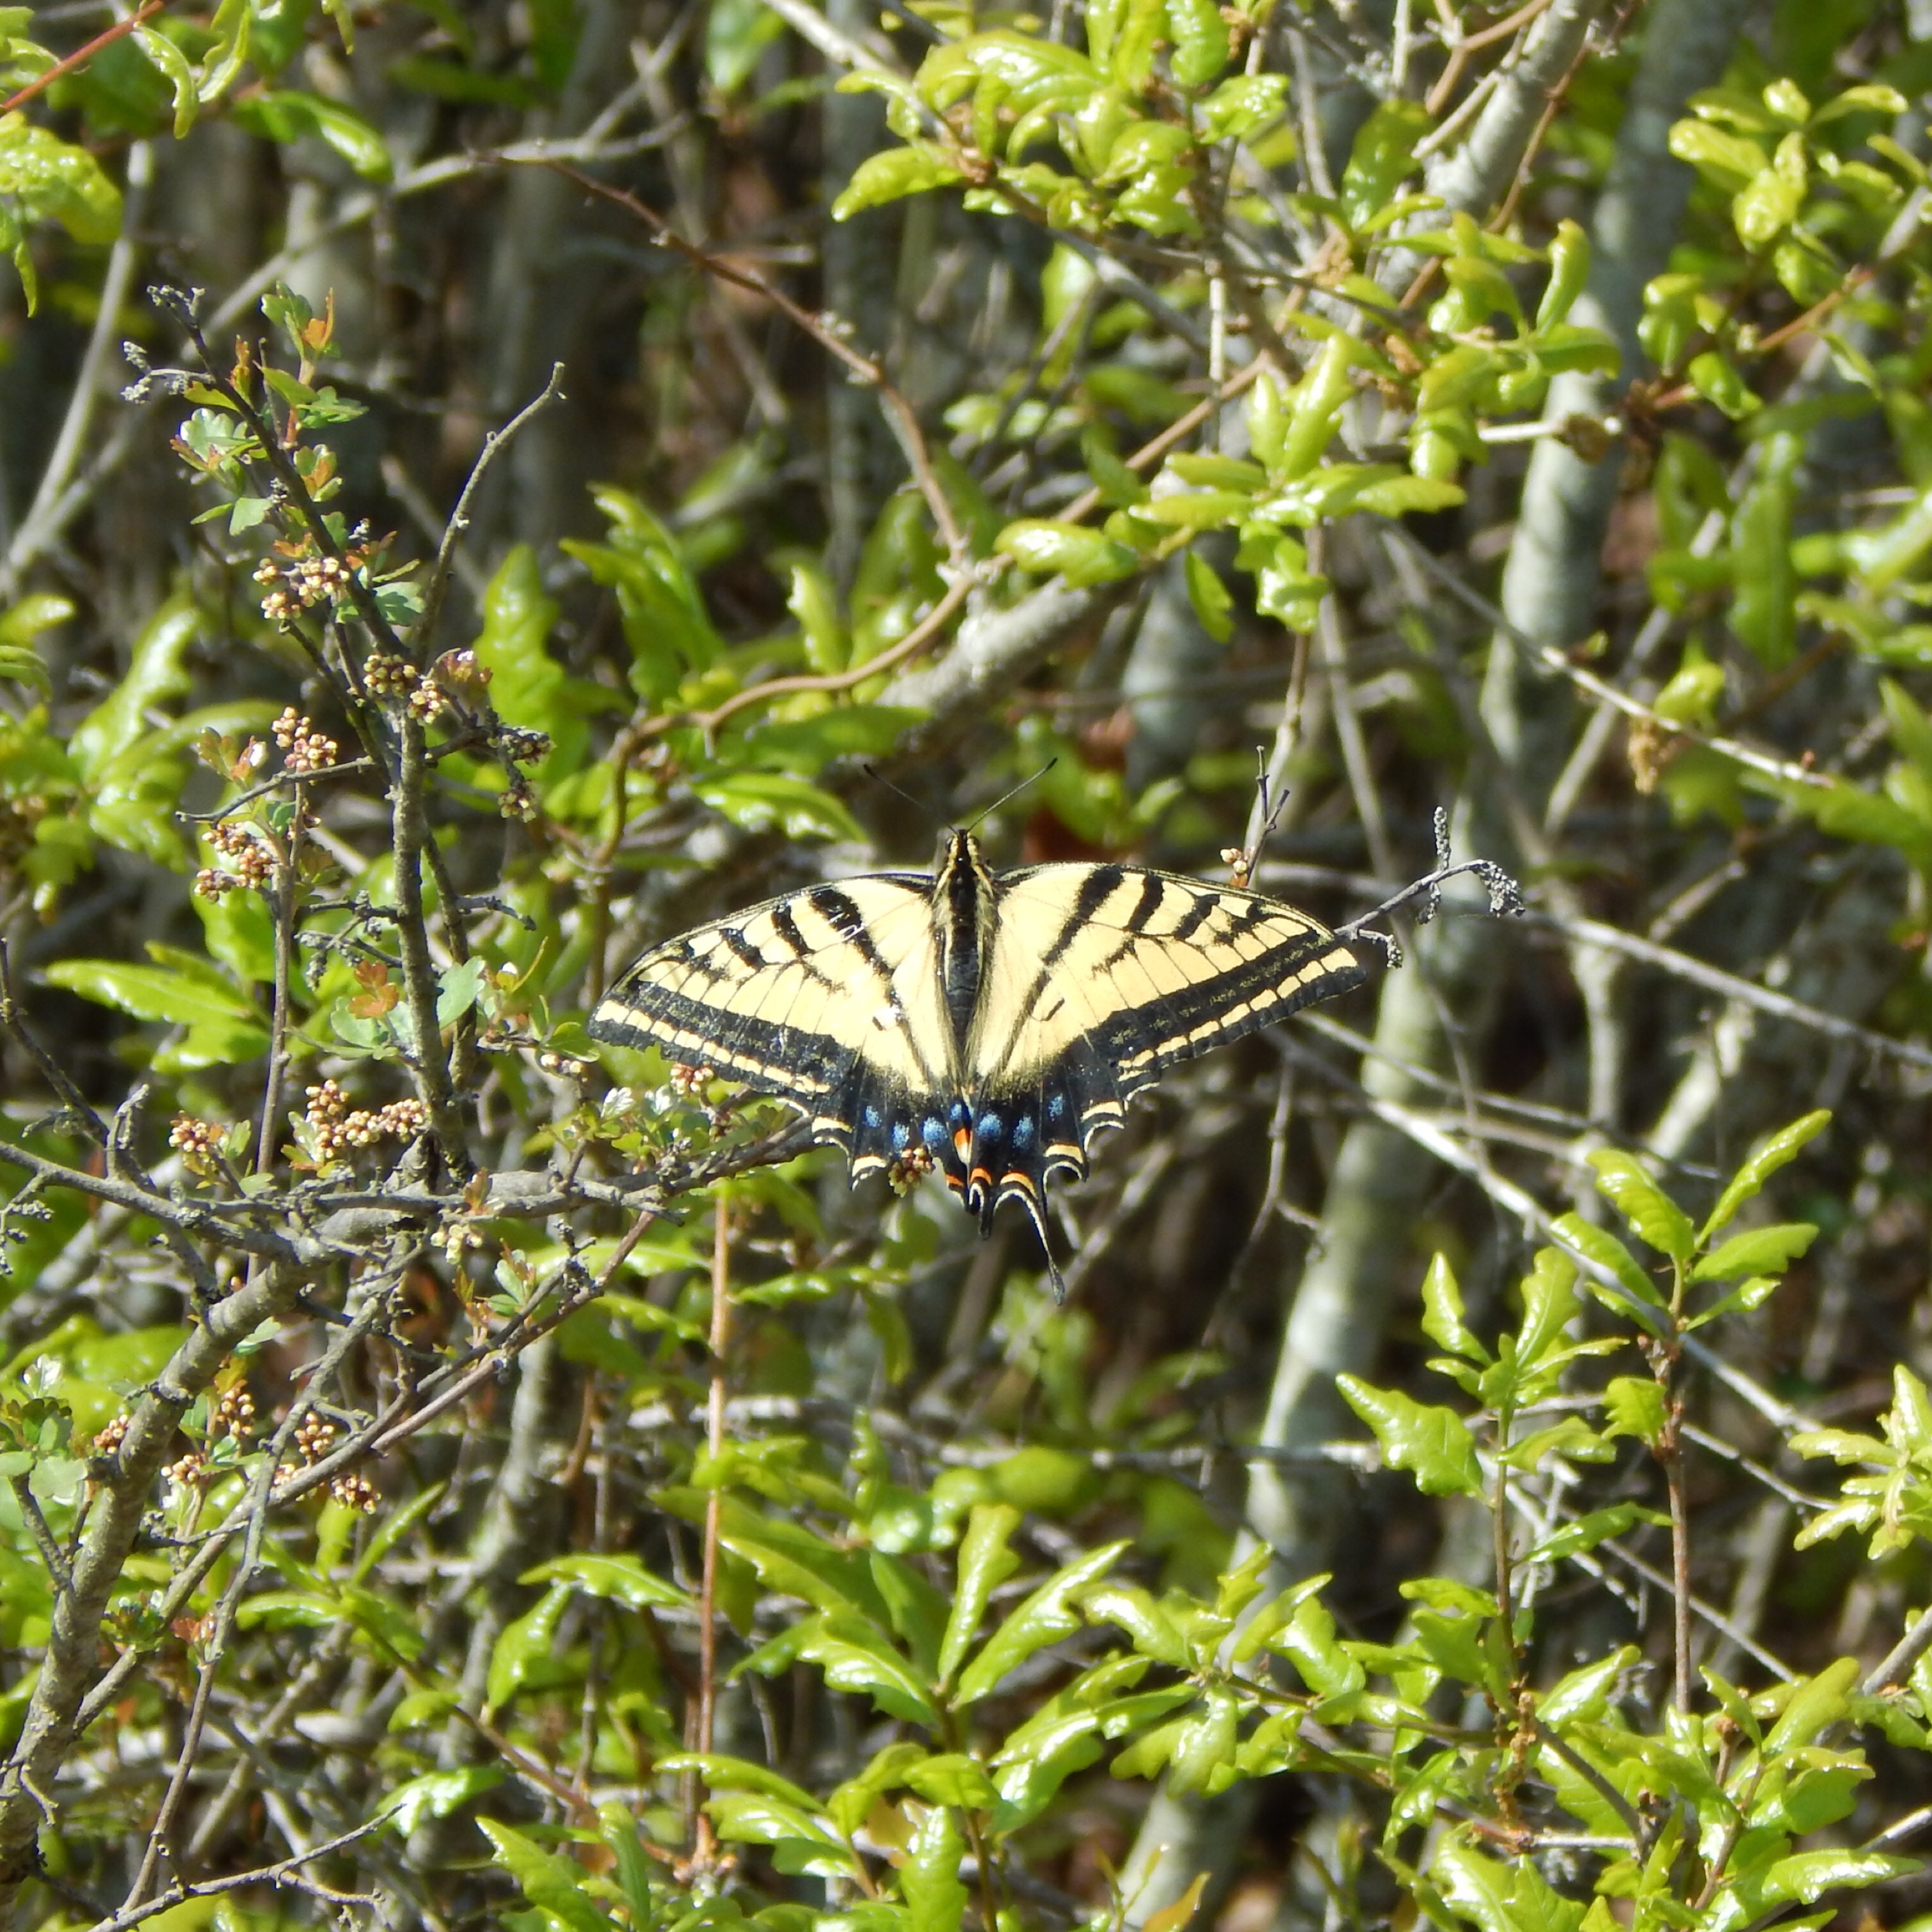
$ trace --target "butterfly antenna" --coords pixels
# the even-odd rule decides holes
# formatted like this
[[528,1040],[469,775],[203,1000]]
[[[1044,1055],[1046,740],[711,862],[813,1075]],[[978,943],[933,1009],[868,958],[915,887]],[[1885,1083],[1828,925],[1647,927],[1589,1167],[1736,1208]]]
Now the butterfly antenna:
[[876,766],[865,763],[860,768],[868,777],[910,805],[922,816],[936,826],[938,821],[935,815],[926,804],[913,796],[889,778]]
[[983,809],[968,829],[974,830],[995,812],[1012,799],[1046,776],[1058,763],[1058,757],[1050,759],[1037,771],[1018,783]]

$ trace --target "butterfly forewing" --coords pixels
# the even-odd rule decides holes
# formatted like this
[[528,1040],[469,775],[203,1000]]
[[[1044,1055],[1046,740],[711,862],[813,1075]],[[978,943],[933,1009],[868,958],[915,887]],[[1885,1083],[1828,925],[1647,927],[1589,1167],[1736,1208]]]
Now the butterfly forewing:
[[[896,1150],[887,1108],[903,1114],[908,1101],[955,1084],[939,995],[929,906],[929,881],[919,876],[878,875],[808,888],[690,932],[640,957],[593,1013],[592,1036],[638,1048],[656,1044],[674,1062],[711,1066],[748,1086],[792,1100],[812,1118],[815,1134],[857,1152],[854,1139],[880,1141],[866,1150],[884,1159]],[[868,1105],[878,1115],[868,1137],[862,1108]]]
[[1364,971],[1350,950],[1318,922],[1283,904],[1252,893],[1134,867],[1076,865],[1042,866],[1006,875],[1000,883],[1000,934],[971,1057],[986,1090],[1026,1090],[1051,1077],[1086,1042],[1108,1064],[1124,1102],[1171,1066],[1286,1017],[1300,1006],[1359,984]]

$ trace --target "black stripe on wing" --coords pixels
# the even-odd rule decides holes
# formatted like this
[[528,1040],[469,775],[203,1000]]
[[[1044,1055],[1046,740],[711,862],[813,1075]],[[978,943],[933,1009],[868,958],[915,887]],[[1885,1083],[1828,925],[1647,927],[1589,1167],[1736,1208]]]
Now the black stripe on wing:
[[826,1033],[771,1023],[720,1003],[688,996],[658,983],[622,984],[597,1008],[587,1029],[596,1040],[639,1050],[656,1046],[674,1063],[709,1066],[756,1090],[790,1100],[807,1112],[844,1088],[859,1057],[851,1046]]
[[1348,949],[1324,930],[1316,929],[1139,1006],[1126,1007],[1108,1016],[1100,1029],[1100,1046],[1118,1072],[1124,1098],[1150,1085],[1166,1069],[1276,1023],[1310,1004],[1345,993],[1364,982],[1366,970]]

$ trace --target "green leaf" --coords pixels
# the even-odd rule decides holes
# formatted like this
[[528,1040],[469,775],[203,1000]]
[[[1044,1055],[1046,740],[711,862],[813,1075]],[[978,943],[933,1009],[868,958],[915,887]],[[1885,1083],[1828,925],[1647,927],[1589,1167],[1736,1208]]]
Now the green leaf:
[[342,104],[311,94],[292,90],[268,90],[236,98],[229,109],[232,118],[250,132],[283,146],[308,136],[318,138],[337,154],[363,179],[380,182],[391,179],[394,168],[387,148],[376,129]]
[[110,761],[148,734],[148,713],[166,708],[190,688],[185,657],[203,628],[202,616],[189,598],[178,596],[161,606],[133,644],[128,669],[116,682],[110,695],[74,729],[68,748],[86,778],[96,780]]
[[1360,227],[1392,199],[1397,185],[1414,166],[1414,147],[1432,125],[1431,118],[1419,103],[1395,100],[1379,104],[1356,134],[1340,187],[1342,216],[1351,227]]
[[865,209],[910,195],[958,183],[965,178],[962,171],[934,147],[920,144],[873,154],[862,161],[832,206],[832,218],[842,221]]
[[1344,1648],[1338,1640],[1334,1618],[1317,1595],[1304,1595],[1291,1617],[1269,1646],[1290,1659],[1310,1690],[1322,1698],[1348,1696],[1364,1688],[1367,1679],[1364,1666]]
[[779,829],[787,838],[800,838],[814,835],[862,842],[866,835],[838,797],[802,778],[783,773],[741,770],[698,780],[692,788],[701,799],[733,823],[755,832]]
[[908,1847],[907,1861],[899,1875],[900,1890],[907,1905],[907,1932],[961,1932],[968,1900],[968,1890],[960,1876],[965,1849],[952,1810],[943,1804],[934,1807],[920,1822]]
[[1191,605],[1204,632],[1216,643],[1227,643],[1233,632],[1233,598],[1218,574],[1204,558],[1191,548],[1184,554],[1185,581]]
[[1424,1312],[1420,1324],[1426,1335],[1447,1352],[1486,1366],[1492,1358],[1464,1322],[1464,1306],[1459,1286],[1444,1254],[1436,1252],[1425,1274],[1421,1290]]
[[34,686],[44,697],[51,697],[52,692],[52,676],[43,660],[30,646],[10,646],[0,644],[0,678]]
[[226,985],[160,968],[118,962],[84,959],[56,962],[45,970],[49,982],[145,1020],[182,1025],[240,1022],[260,1031],[266,1046],[266,1022],[244,994]]
[[535,768],[534,777],[540,791],[579,768],[589,742],[589,724],[570,690],[566,669],[548,651],[548,638],[556,621],[559,607],[544,592],[537,554],[530,545],[514,545],[490,579],[483,596],[482,628],[473,646],[479,664],[491,673],[490,699],[495,710],[508,724],[542,731],[550,737],[553,748]]
[[554,1585],[531,1610],[503,1627],[493,1648],[488,1670],[486,1699],[488,1711],[495,1712],[508,1702],[538,1666],[549,1664],[558,1622],[573,1592],[568,1585]]
[[1758,1898],[1767,1906],[1784,1902],[1814,1903],[1828,1891],[1841,1888],[1862,1889],[1922,1870],[1922,1861],[1883,1853],[1844,1850],[1794,1853],[1777,1862],[1759,1882]]
[[498,1820],[482,1816],[476,1822],[493,1846],[495,1862],[512,1874],[530,1903],[550,1925],[563,1932],[614,1932],[614,1923],[593,1902],[585,1887],[588,1874],[573,1861],[548,1852]]
[[1811,1744],[1822,1732],[1844,1718],[1862,1675],[1857,1659],[1843,1657],[1814,1677],[1800,1682],[1766,1736],[1762,1755],[1767,1762],[1781,1754]]
[[542,1583],[567,1584],[584,1594],[621,1603],[631,1608],[661,1607],[690,1610],[692,1600],[682,1592],[646,1570],[639,1558],[629,1554],[609,1556],[586,1553],[558,1557],[525,1572],[518,1580],[526,1586]]
[[1604,1274],[1613,1277],[1637,1302],[1662,1307],[1665,1300],[1626,1246],[1615,1235],[1572,1213],[1560,1216],[1552,1225],[1552,1230],[1568,1249]]
[[1422,1492],[1429,1495],[1482,1494],[1483,1484],[1474,1439],[1462,1419],[1450,1408],[1418,1403],[1400,1391],[1379,1390],[1350,1374],[1336,1377],[1336,1385],[1346,1401],[1374,1433],[1389,1466],[1412,1471]]
[[688,1752],[668,1754],[657,1760],[656,1769],[675,1778],[692,1772],[713,1791],[741,1791],[761,1795],[809,1815],[817,1811],[819,1801],[802,1787],[766,1767],[725,1754]]
[[1667,1197],[1630,1154],[1606,1148],[1591,1152],[1586,1158],[1598,1174],[1598,1188],[1617,1208],[1635,1232],[1654,1248],[1678,1262],[1688,1259],[1695,1246],[1694,1230],[1688,1216]]
[[122,206],[121,193],[92,154],[15,113],[0,117],[0,201],[13,200],[30,220],[56,220],[77,242],[96,247],[114,242],[120,231]]
[[1805,1145],[1828,1124],[1832,1117],[1829,1110],[1820,1109],[1802,1117],[1764,1138],[1737,1169],[1699,1234],[1700,1244],[1707,1243],[1759,1192],[1773,1174],[1794,1159]]
[[1530,1272],[1522,1278],[1520,1286],[1524,1305],[1524,1319],[1516,1340],[1517,1362],[1520,1370],[1532,1370],[1543,1363],[1551,1349],[1563,1343],[1564,1332],[1576,1311],[1577,1270],[1570,1258],[1556,1248],[1544,1248],[1536,1252]]
[[977,1760],[961,1753],[950,1753],[922,1758],[908,1768],[904,1781],[916,1794],[934,1804],[968,1809],[986,1809],[996,1802],[999,1795],[986,1768]]
[[1668,1517],[1630,1502],[1624,1502],[1588,1513],[1566,1524],[1536,1544],[1522,1560],[1532,1563],[1552,1562],[1587,1553],[1604,1540],[1624,1534],[1636,1522],[1667,1522]]
[[1444,1838],[1430,1868],[1430,1874],[1452,1909],[1474,1922],[1481,1932],[1580,1932],[1586,1910],[1582,1904],[1564,1898],[1550,1887],[1527,1858],[1506,1864],[1484,1856],[1456,1837]]
[[1613,1447],[1575,1414],[1563,1417],[1558,1422],[1514,1441],[1498,1459],[1514,1468],[1535,1472],[1551,1454],[1588,1462],[1613,1460],[1616,1453]]
[[1678,121],[1672,128],[1668,139],[1669,150],[1676,158],[1690,163],[1727,192],[1736,194],[1752,182],[1765,165],[1765,151],[1757,142],[1720,130],[1700,121]]
[[1761,459],[1732,520],[1732,555],[1736,588],[1731,614],[1731,627],[1767,669],[1775,670],[1788,663],[1796,652],[1797,579],[1791,553],[1792,521],[1796,505],[1798,471],[1804,448],[1804,438],[1794,432],[1782,431],[1766,439],[1761,446]]
[[1663,1436],[1667,1420],[1667,1400],[1663,1390],[1654,1380],[1636,1377],[1614,1378],[1605,1390],[1604,1402],[1608,1421],[1604,1433],[1610,1436],[1632,1435],[1654,1449]]
[[406,1836],[426,1820],[446,1817],[502,1780],[506,1773],[498,1766],[472,1766],[456,1770],[425,1774],[409,1780],[395,1789],[383,1807],[383,1815]]
[[174,106],[172,133],[176,140],[183,137],[194,124],[200,104],[198,80],[191,63],[172,39],[147,26],[136,27],[131,37],[146,57],[166,80],[172,92]]
[[1105,1546],[1068,1564],[1027,1598],[993,1633],[959,1676],[951,1702],[959,1708],[991,1693],[1008,1674],[1039,1649],[1076,1633],[1082,1621],[1071,1600],[1079,1591],[1106,1574],[1130,1546],[1124,1541]]
[[970,1648],[993,1590],[1017,1569],[1019,1558],[1008,1547],[1011,1536],[1022,1520],[1021,1510],[1005,1503],[985,1503],[974,1506],[959,1546],[955,1592],[938,1656],[938,1672],[941,1684],[950,1684]]
[[1588,232],[1576,222],[1567,218],[1561,220],[1547,249],[1550,274],[1535,316],[1535,326],[1539,333],[1564,320],[1587,283],[1591,262],[1591,251]]
[[1193,1662],[1187,1642],[1177,1624],[1144,1589],[1133,1586],[1108,1582],[1082,1593],[1082,1605],[1089,1618],[1110,1621],[1126,1632],[1136,1652],[1159,1662],[1184,1671],[1192,1668]]
[[1692,1273],[1693,1280],[1707,1281],[1766,1272],[1781,1274],[1795,1258],[1805,1252],[1820,1230],[1808,1222],[1767,1225],[1734,1235],[1698,1262]]
[[861,1618],[827,1612],[812,1621],[794,1646],[796,1655],[818,1665],[832,1688],[868,1694],[882,1712],[911,1722],[935,1726],[938,1717],[926,1684],[874,1626]]
[[[821,674],[835,674],[844,669],[850,657],[850,639],[838,612],[836,593],[829,579],[818,568],[800,562],[794,564],[787,608],[798,619],[805,639],[807,660],[813,672]],[[753,10],[763,14],[763,8],[754,7]]]
[[1014,559],[1022,569],[1036,574],[1059,574],[1071,587],[1088,587],[1128,576],[1140,568],[1139,560],[1132,550],[1096,531],[1074,524],[1036,519],[1023,519],[1006,525],[995,540],[995,550]]

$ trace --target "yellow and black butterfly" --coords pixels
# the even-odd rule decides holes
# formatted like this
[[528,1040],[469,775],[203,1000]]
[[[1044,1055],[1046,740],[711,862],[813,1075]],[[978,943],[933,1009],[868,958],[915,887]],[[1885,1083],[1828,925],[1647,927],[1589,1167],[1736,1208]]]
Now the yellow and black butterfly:
[[1125,1105],[1170,1066],[1358,986],[1364,970],[1346,944],[1306,914],[1257,893],[1120,863],[1050,863],[994,874],[970,830],[943,835],[933,874],[886,873],[808,886],[688,932],[642,956],[596,1008],[588,1028],[594,1039],[637,1048],[656,1045],[673,1061],[704,1066],[800,1108],[818,1142],[840,1147],[856,1179],[924,1151],[987,1233],[1000,1202],[1020,1201],[1046,1243],[1043,1186],[1055,1173],[1082,1178],[1094,1136],[1122,1123]]

